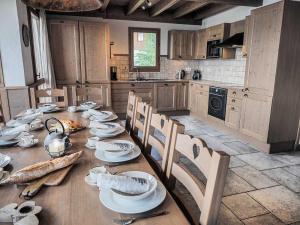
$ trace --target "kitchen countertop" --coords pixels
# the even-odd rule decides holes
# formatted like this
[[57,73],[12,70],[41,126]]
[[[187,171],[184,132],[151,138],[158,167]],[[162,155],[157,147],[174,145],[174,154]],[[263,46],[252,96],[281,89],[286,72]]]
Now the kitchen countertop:
[[187,83],[188,82],[202,84],[212,86],[214,86],[226,88],[230,88],[243,89],[244,87],[244,85],[240,85],[238,84],[221,82],[208,80],[187,80],[169,79],[151,79],[147,80],[143,80],[141,81],[133,80],[122,80],[112,81],[110,82],[114,84],[123,83],[155,83],[174,82],[183,82]]
[[205,80],[190,80],[191,83],[202,84],[212,86],[227,88],[231,88],[242,89],[244,88],[244,85],[242,85],[231,83],[227,83],[215,81]]

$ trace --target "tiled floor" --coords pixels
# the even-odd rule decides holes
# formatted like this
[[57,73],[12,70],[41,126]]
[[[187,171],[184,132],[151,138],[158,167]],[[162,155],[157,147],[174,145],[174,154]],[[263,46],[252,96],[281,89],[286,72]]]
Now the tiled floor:
[[[186,133],[202,139],[206,141],[209,147],[227,152],[231,156],[230,167],[227,177],[219,218],[219,224],[228,225],[238,225],[242,224],[251,225],[259,225],[300,224],[300,152],[271,155],[266,154],[236,138],[220,131],[207,123],[190,116],[180,116],[174,118],[184,124]],[[194,201],[185,188],[180,184],[176,184],[176,192],[180,193],[179,197],[189,212],[191,212],[194,222],[198,220],[200,213]],[[202,176],[194,166],[186,159],[182,159],[182,163],[186,165],[198,178]]]

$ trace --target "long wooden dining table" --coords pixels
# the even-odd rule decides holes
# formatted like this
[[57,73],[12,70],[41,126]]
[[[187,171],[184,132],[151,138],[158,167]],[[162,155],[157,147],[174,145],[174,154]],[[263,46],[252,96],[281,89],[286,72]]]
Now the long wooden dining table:
[[[41,225],[105,225],[114,224],[112,219],[126,219],[132,217],[130,215],[119,214],[108,209],[99,201],[99,188],[86,184],[84,180],[90,169],[96,166],[101,166],[105,164],[97,159],[94,154],[94,150],[87,149],[84,145],[86,144],[87,138],[91,136],[88,128],[69,135],[72,145],[71,152],[83,151],[83,154],[78,162],[59,186],[46,187],[42,188],[36,196],[32,200],[44,209],[38,215]],[[43,146],[44,139],[47,134],[47,129],[31,132],[40,140],[36,146],[24,149],[19,147],[1,148],[0,153],[6,154],[12,158],[10,165],[11,173],[31,164],[51,159]],[[153,211],[159,211],[165,210],[170,213],[163,216],[153,218],[138,220],[134,224],[147,225],[182,225],[189,224],[187,220],[169,193],[167,195],[163,203]],[[137,159],[131,162],[113,167],[109,167],[110,172],[137,171],[143,171],[153,175],[155,174],[153,170],[143,155],[141,154]],[[18,196],[25,187],[17,187],[17,185],[5,185],[0,187],[0,208],[10,203],[21,203],[26,201]],[[69,119],[79,121],[86,127],[89,121],[81,117],[81,113],[71,113],[66,111],[52,114],[44,114],[44,119],[51,117],[55,117],[59,119]],[[111,139],[132,140],[128,133],[124,133]]]

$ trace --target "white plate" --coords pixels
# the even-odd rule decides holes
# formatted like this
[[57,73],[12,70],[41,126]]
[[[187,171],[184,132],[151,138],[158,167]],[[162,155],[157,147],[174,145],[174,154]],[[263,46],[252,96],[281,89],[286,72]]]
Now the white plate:
[[3,148],[7,147],[11,147],[15,145],[20,141],[16,139],[12,139],[14,140],[4,141],[0,140],[0,147]]
[[108,122],[118,119],[118,116],[115,114],[111,115],[110,117],[103,119],[97,118],[93,116],[92,116],[88,119],[100,122]]
[[120,129],[114,132],[110,133],[105,133],[101,132],[101,130],[94,128],[90,129],[90,134],[93,134],[91,135],[96,136],[100,138],[107,138],[114,137],[123,133],[124,131],[125,133],[125,129],[124,127],[120,127]]
[[95,182],[91,179],[90,175],[87,175],[87,177],[86,175],[84,179],[87,184],[93,186],[97,186],[97,182]]
[[126,162],[132,160],[136,158],[141,154],[141,151],[136,145],[135,148],[129,153],[123,156],[117,157],[111,157],[111,156],[106,154],[104,151],[98,150],[95,151],[95,157],[100,160],[109,163],[119,163]]
[[[134,149],[135,145],[134,143],[126,140],[112,140],[114,141],[110,141],[106,142],[102,141],[97,142],[96,147],[96,149],[100,151],[104,151],[106,155],[113,158],[118,157],[120,157],[128,154]],[[105,144],[117,144],[120,143],[128,144],[129,148],[123,150],[112,152],[114,151],[107,151]]]
[[139,200],[135,201],[127,200],[120,198],[114,193],[110,190],[101,190],[99,196],[101,203],[106,207],[111,210],[119,213],[130,214],[134,214],[143,213],[151,210],[155,208],[161,204],[164,200],[166,196],[166,190],[162,183],[159,180],[158,183],[156,190],[150,195],[146,198]]
[[120,173],[120,175],[125,175],[125,176],[142,178],[146,179],[150,183],[150,187],[149,191],[146,192],[138,195],[128,196],[130,195],[123,195],[112,190],[115,193],[113,194],[117,196],[120,198],[131,201],[135,201],[143,199],[147,197],[153,193],[156,190],[157,186],[157,181],[155,177],[148,173],[140,171],[128,171],[126,172]]
[[16,120],[11,119],[13,120],[9,120],[6,124],[7,127],[13,127],[11,128],[17,127],[25,124],[20,121]]
[[107,133],[111,133],[116,131],[122,127],[119,123],[113,122],[109,122],[103,123],[96,121],[90,121],[89,128],[94,128],[100,130],[102,131],[100,132]]
[[85,147],[91,150],[95,150],[97,148],[92,146],[91,146],[87,143],[86,142]]
[[95,109],[96,110],[101,108],[103,106],[101,105],[96,105],[91,108],[86,108],[83,106],[78,106],[77,110],[75,111],[78,112],[87,111],[89,109]]
[[62,108],[57,107],[55,108],[50,110],[44,111],[42,112],[46,114],[51,113],[60,112],[65,110]]
[[8,156],[0,153],[0,168],[3,168],[8,165],[11,161],[11,157]]

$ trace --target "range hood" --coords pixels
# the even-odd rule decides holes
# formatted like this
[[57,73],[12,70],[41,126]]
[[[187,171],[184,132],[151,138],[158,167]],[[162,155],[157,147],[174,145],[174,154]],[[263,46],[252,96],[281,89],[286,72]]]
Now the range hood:
[[216,47],[225,48],[241,48],[243,46],[244,34],[245,33],[238,33],[226,39],[222,42],[216,45]]

